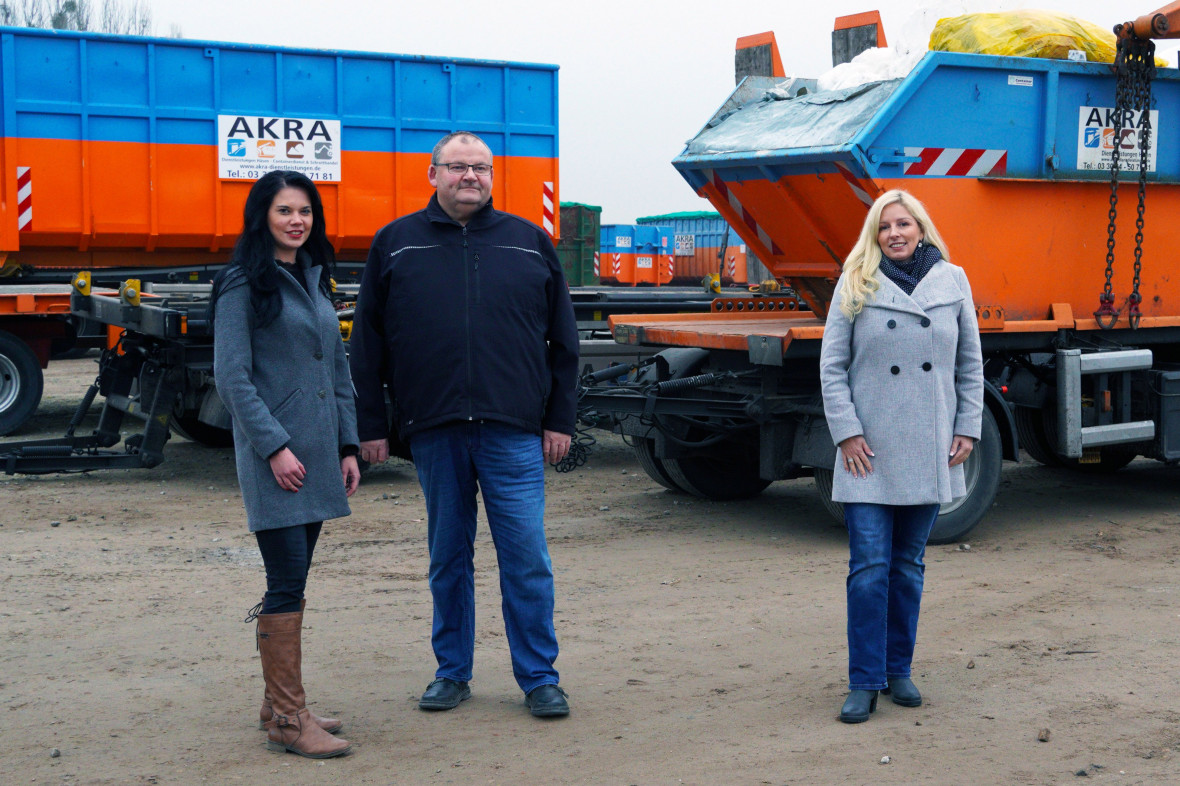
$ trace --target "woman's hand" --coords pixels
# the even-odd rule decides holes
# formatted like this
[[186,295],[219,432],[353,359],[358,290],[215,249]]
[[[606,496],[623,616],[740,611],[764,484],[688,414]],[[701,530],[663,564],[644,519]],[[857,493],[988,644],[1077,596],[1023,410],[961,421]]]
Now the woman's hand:
[[351,497],[359,487],[360,473],[357,459],[355,455],[348,455],[341,458],[341,468],[346,495],[347,497]]
[[870,458],[875,456],[862,435],[857,435],[846,439],[838,444],[842,455],[845,470],[851,473],[856,477],[866,477],[873,471]]
[[952,441],[949,458],[949,466],[953,467],[964,462],[972,451],[975,441],[973,438],[960,435],[955,435]]
[[296,492],[301,488],[303,479],[306,473],[304,466],[295,456],[289,448],[284,447],[269,458],[269,463],[276,481],[280,488],[292,492]]

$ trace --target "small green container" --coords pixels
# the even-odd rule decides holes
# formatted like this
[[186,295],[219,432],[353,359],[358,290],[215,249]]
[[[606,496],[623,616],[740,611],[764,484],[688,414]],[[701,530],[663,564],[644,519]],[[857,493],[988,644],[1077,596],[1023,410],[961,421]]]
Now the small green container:
[[597,286],[600,282],[596,261],[599,248],[599,237],[602,207],[570,202],[560,202],[560,227],[561,235],[556,247],[569,286]]

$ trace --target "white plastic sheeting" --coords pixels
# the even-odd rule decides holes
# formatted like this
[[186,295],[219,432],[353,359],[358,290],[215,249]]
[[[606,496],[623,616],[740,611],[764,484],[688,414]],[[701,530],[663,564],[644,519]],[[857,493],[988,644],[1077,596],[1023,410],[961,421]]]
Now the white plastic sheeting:
[[760,152],[770,155],[785,149],[819,148],[846,144],[869,121],[901,81],[893,80],[861,85],[845,89],[814,93],[786,99],[784,92],[772,89],[765,91],[761,100],[751,101],[726,116],[716,118],[716,124],[704,130],[688,143],[684,155],[696,156],[723,153]]

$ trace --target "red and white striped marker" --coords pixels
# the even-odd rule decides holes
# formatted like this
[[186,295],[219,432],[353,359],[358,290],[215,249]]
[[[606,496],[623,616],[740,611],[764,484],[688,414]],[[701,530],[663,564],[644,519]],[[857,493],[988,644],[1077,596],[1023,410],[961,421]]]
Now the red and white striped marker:
[[667,267],[668,277],[670,281],[674,276],[675,265],[674,264],[674,255],[669,254],[667,257]]
[[936,148],[907,148],[903,150],[907,157],[919,157],[919,161],[904,165],[904,174],[926,176],[955,176],[978,177],[1001,175],[1006,172],[1007,150]]
[[612,274],[617,277],[621,274],[621,253],[614,253],[612,256]]
[[593,254],[593,274],[596,279],[600,276],[600,252],[595,251]]
[[724,197],[746,226],[756,233],[763,247],[769,250],[772,255],[781,256],[783,252],[751,215],[742,206],[736,197],[730,190],[719,174],[710,170],[705,170],[706,177],[710,180],[719,193]]
[[32,231],[32,200],[31,171],[30,167],[17,167],[18,203],[18,231]]
[[545,181],[543,184],[543,228],[551,237],[555,237],[554,231],[554,190],[552,181]]
[[730,278],[736,278],[736,256],[729,256],[727,263],[727,271]]
[[880,190],[874,186],[868,185],[855,176],[847,166],[840,162],[835,162],[834,165],[843,178],[860,201],[867,206],[871,206],[876,198],[872,194]]

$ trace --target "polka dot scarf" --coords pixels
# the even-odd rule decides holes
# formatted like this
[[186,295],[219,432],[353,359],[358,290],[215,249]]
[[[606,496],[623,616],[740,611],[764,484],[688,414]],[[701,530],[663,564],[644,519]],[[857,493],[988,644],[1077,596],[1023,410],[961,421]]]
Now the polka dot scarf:
[[937,248],[920,240],[913,256],[909,259],[901,262],[896,262],[882,255],[879,269],[908,295],[912,294],[917,285],[933,266],[942,256]]

